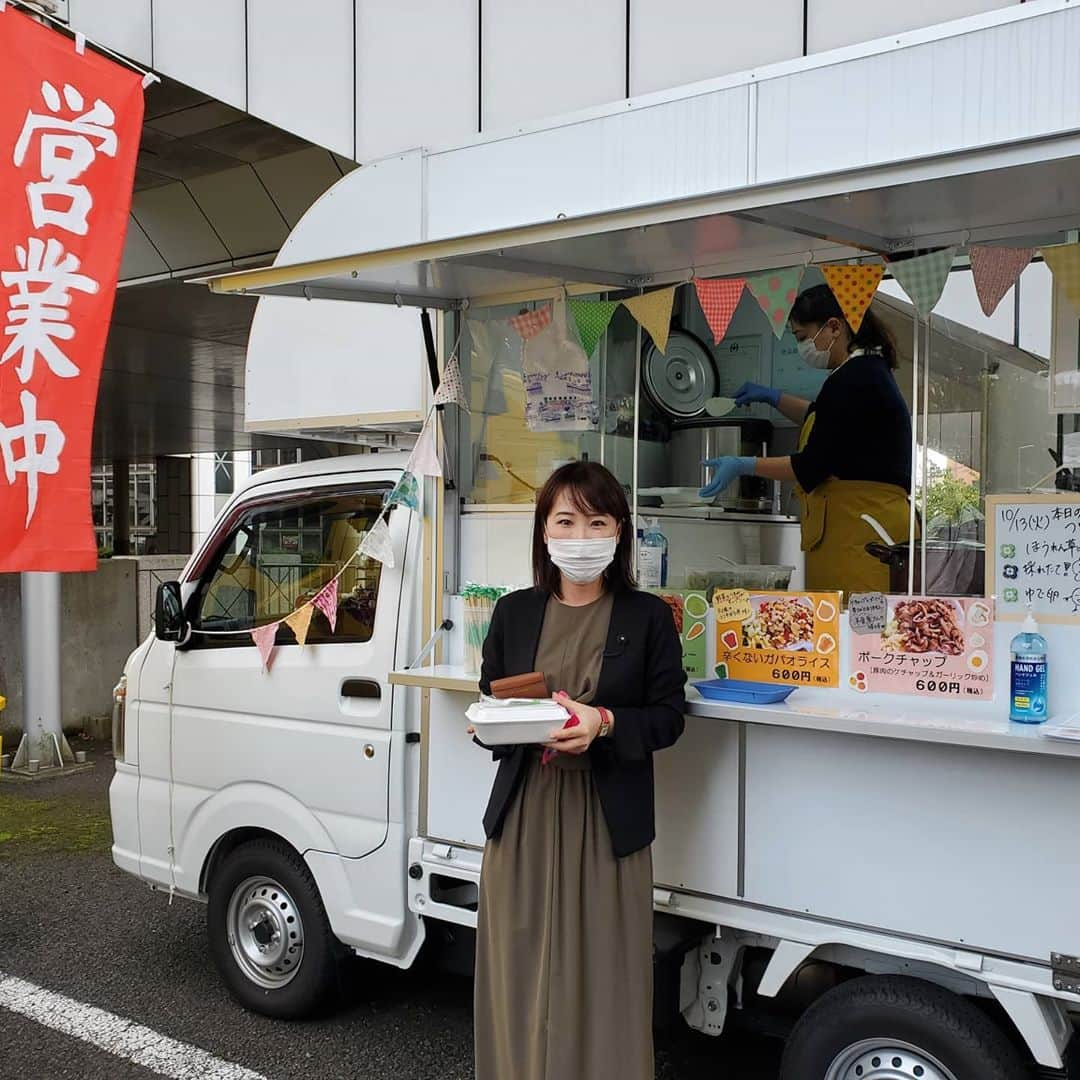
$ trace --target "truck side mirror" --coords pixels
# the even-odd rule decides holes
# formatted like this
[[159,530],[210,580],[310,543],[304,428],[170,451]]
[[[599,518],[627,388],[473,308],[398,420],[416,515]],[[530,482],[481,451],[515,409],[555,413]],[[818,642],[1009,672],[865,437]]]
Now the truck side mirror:
[[156,596],[154,624],[157,640],[170,641],[183,644],[191,634],[184,616],[180,584],[176,582],[166,582],[159,585]]

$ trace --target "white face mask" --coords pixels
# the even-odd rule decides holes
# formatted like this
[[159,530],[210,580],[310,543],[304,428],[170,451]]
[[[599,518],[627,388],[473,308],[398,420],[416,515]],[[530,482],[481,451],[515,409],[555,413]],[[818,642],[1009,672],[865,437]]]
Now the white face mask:
[[808,365],[817,369],[829,369],[831,362],[831,351],[817,349],[816,341],[825,327],[822,326],[814,337],[797,342],[797,347],[800,358]]
[[613,561],[617,547],[618,536],[601,538],[579,539],[547,539],[546,544],[551,561],[561,572],[566,579],[575,583],[587,583],[598,579]]

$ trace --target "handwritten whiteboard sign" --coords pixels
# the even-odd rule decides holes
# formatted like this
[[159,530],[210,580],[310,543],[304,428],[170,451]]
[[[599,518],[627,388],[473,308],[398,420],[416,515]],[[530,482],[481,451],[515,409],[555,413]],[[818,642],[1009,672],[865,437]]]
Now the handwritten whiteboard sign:
[[996,598],[998,620],[1022,620],[1030,604],[1039,621],[1051,623],[1080,623],[1080,495],[1048,494],[988,496],[986,500],[987,516],[986,593]]

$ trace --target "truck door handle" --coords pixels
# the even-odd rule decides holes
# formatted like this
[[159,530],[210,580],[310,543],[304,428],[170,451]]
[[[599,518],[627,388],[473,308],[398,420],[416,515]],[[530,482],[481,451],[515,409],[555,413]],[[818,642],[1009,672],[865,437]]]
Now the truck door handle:
[[344,680],[341,690],[341,697],[346,698],[357,698],[377,701],[381,699],[381,686],[376,680],[363,678],[353,678]]

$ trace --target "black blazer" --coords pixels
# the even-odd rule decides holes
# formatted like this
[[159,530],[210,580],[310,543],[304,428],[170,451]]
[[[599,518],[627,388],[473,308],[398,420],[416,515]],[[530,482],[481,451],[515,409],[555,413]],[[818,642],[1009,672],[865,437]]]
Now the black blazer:
[[[614,595],[610,624],[594,704],[606,707],[617,717],[612,738],[595,739],[589,750],[594,778],[616,857],[623,857],[650,845],[655,836],[654,791],[652,752],[672,745],[684,731],[686,677],[682,664],[682,649],[669,606],[657,596],[646,592],[622,589]],[[497,602],[484,648],[480,687],[487,694],[494,679],[533,672],[548,595],[534,588],[506,595]],[[527,746],[490,747],[499,767],[483,821],[487,837],[498,837],[509,805],[524,776],[531,751]]]

